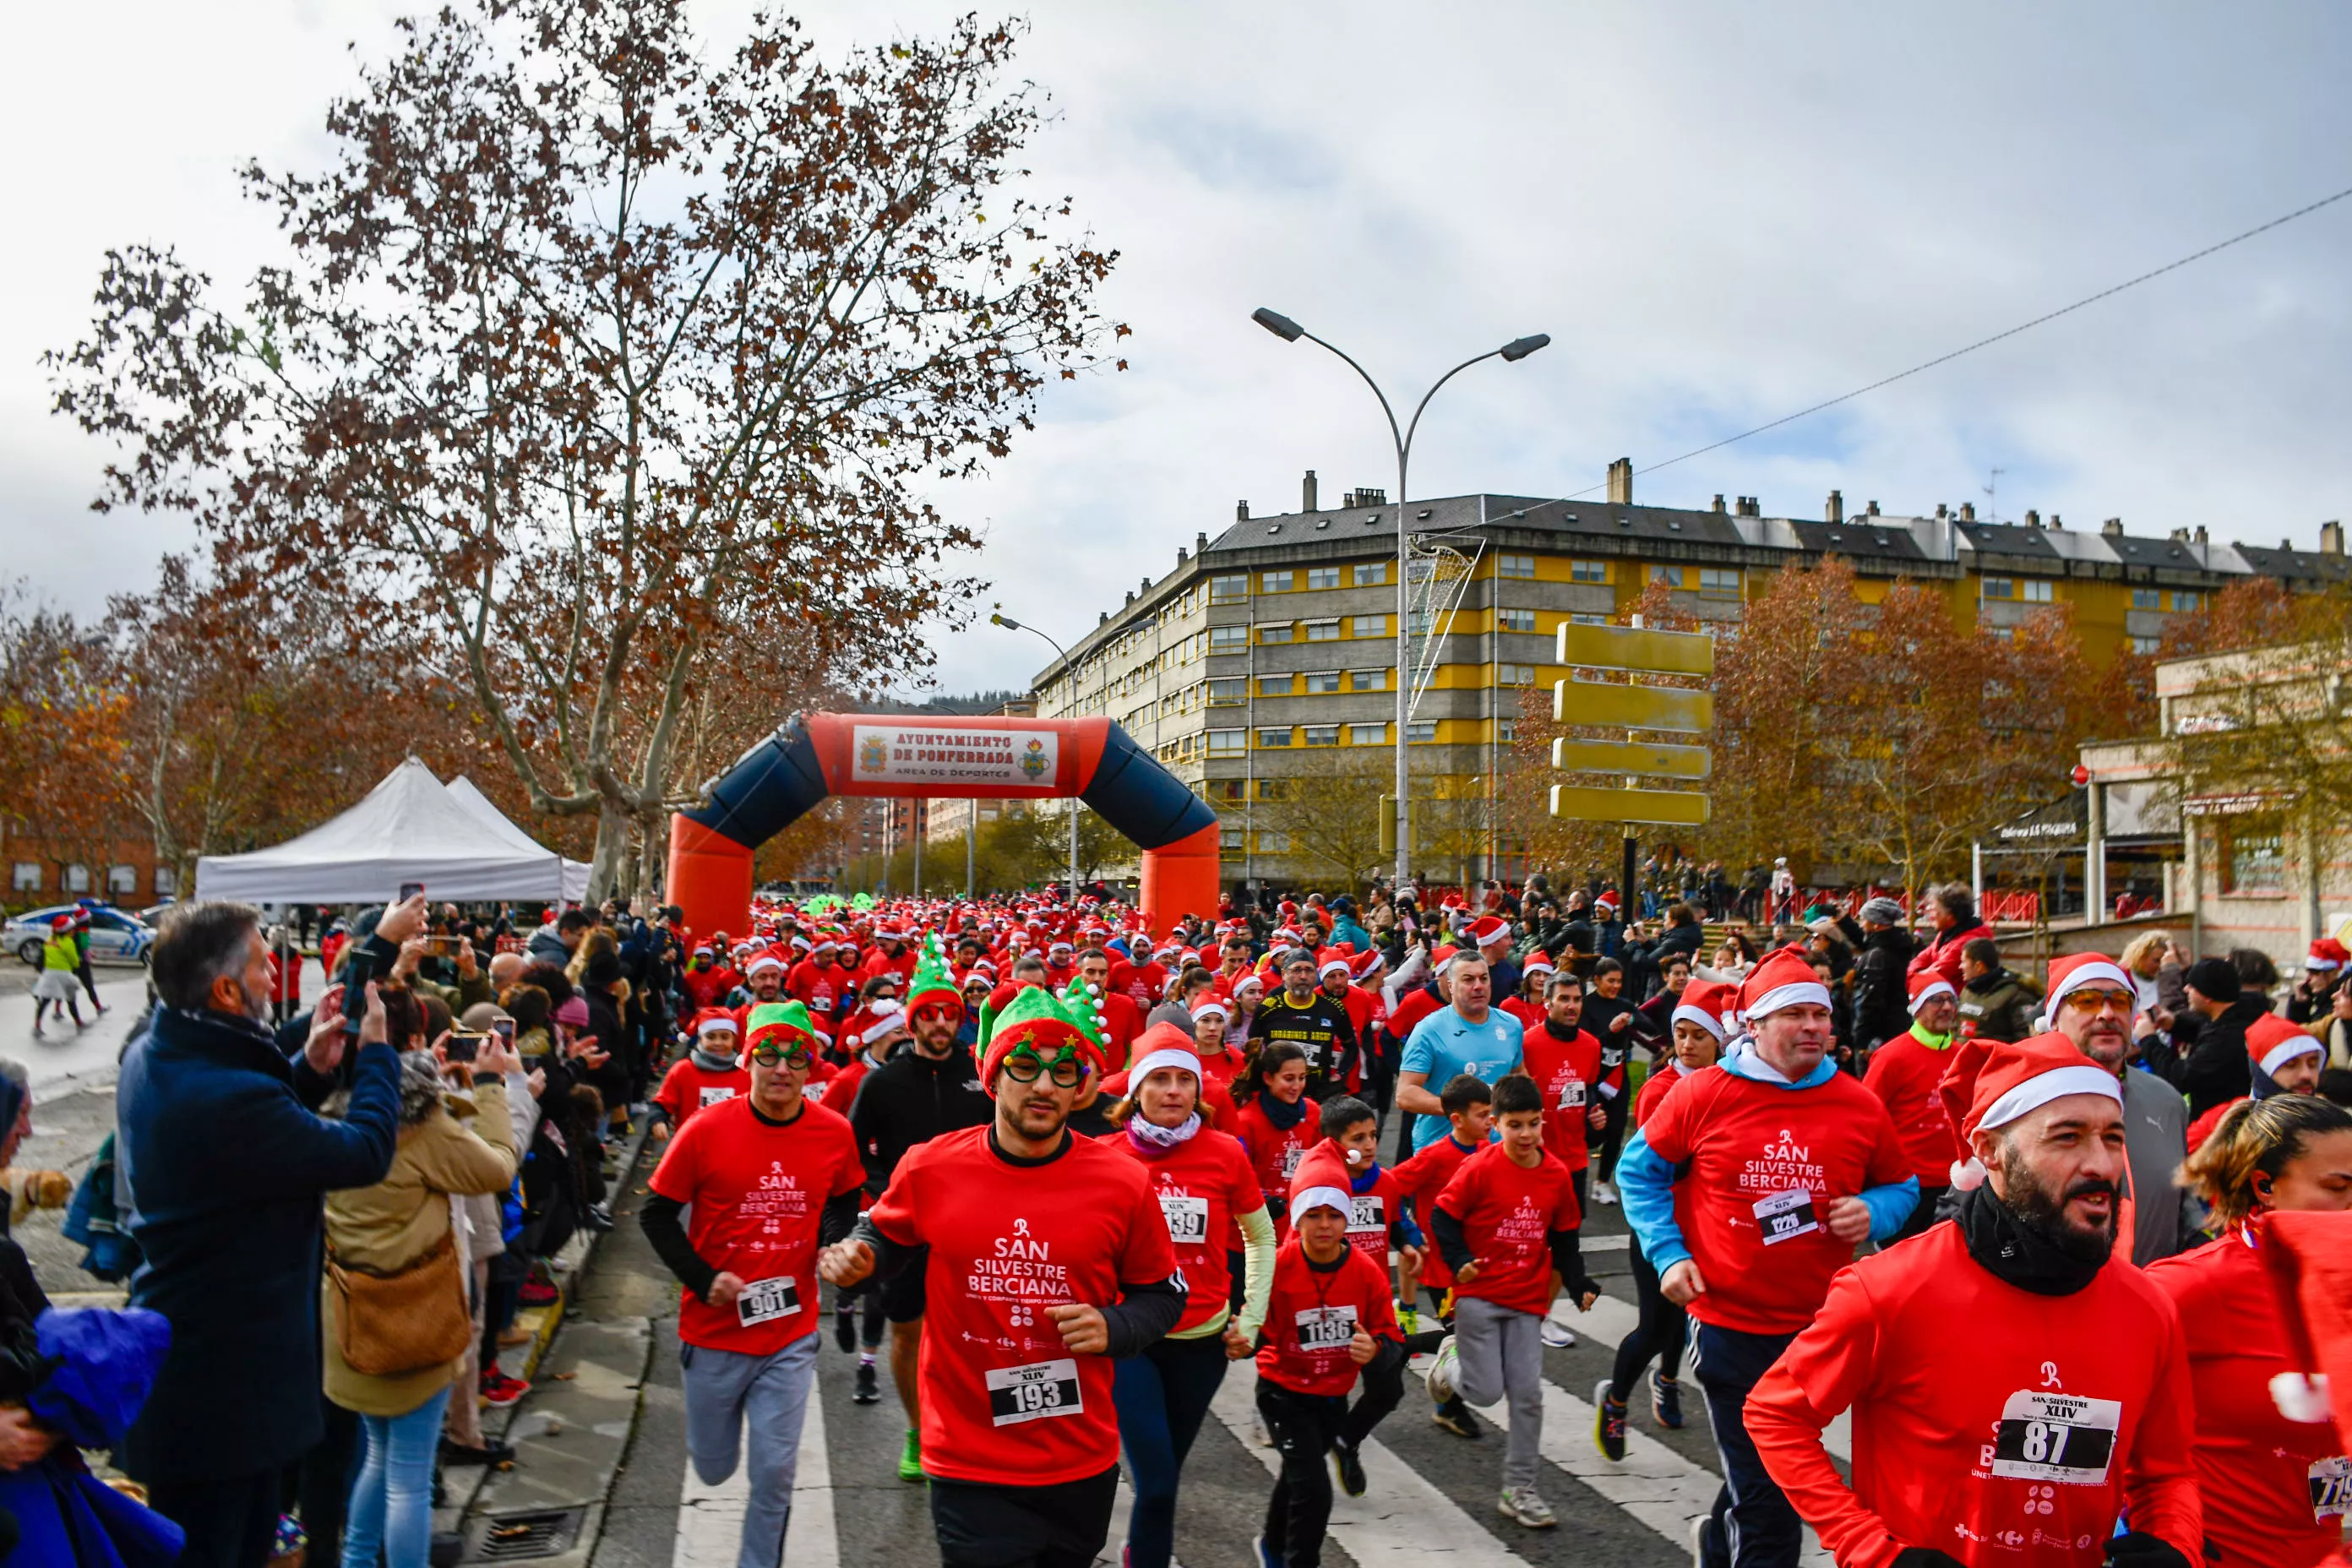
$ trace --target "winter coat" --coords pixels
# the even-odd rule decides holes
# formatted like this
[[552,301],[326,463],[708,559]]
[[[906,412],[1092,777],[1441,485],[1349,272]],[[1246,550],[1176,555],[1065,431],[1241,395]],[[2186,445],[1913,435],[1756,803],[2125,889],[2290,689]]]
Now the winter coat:
[[1930,967],[1943,975],[1957,990],[1962,983],[1961,951],[1968,942],[1980,938],[1991,940],[1996,934],[1990,925],[1980,922],[1965,928],[1958,926],[1932,939],[1911,958],[1907,974],[1915,975]]
[[1998,967],[1962,984],[1958,1004],[1962,1033],[1971,1037],[2007,1042],[2020,1041],[2032,1036],[2042,995],[2042,988],[2031,979]]
[[2210,1018],[2200,1017],[2200,1026],[2186,1055],[2165,1062],[2160,1057],[2150,1065],[2189,1100],[2189,1117],[2193,1120],[2214,1107],[2248,1094],[2252,1084],[2252,1062],[2248,1053],[2245,1036],[2248,1026],[2269,1011],[2268,1000],[2260,994],[2249,992]]
[[[1908,1031],[1911,1023],[1907,990],[1907,966],[1914,958],[1912,938],[1896,927],[1885,927],[1856,936],[1860,950],[1853,978],[1852,1001],[1853,1044],[1865,1049]],[[1840,926],[1851,934],[1860,933],[1860,928],[1843,921]]]

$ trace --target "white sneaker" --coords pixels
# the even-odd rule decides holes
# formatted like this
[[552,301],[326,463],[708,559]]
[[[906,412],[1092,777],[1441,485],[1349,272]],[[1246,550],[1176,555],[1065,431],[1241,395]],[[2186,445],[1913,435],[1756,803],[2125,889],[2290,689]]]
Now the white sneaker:
[[1455,1336],[1449,1334],[1438,1346],[1425,1377],[1427,1389],[1434,1404],[1444,1405],[1454,1397],[1455,1388],[1454,1381],[1458,1354]]
[[1539,1338],[1543,1345],[1551,1348],[1570,1348],[1577,1342],[1573,1331],[1553,1319],[1546,1317],[1539,1325]]
[[1533,1529],[1545,1529],[1556,1526],[1558,1519],[1549,1506],[1531,1487],[1520,1488],[1504,1488],[1498,1507],[1500,1512],[1526,1527]]
[[1254,1408],[1251,1414],[1251,1436],[1259,1447],[1274,1447],[1274,1440],[1265,1423],[1262,1414]]
[[1707,1568],[1706,1548],[1712,1514],[1702,1514],[1690,1521],[1689,1535],[1692,1568]]
[[1619,1195],[1613,1185],[1605,1182],[1597,1182],[1592,1185],[1591,1194],[1594,1204],[1613,1207],[1619,1204]]

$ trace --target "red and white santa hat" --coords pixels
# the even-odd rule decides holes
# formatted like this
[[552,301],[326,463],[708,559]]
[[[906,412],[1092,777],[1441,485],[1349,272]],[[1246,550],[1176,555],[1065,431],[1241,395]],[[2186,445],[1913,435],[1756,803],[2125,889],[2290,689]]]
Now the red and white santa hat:
[[1538,948],[1530,953],[1522,964],[1522,975],[1541,973],[1549,975],[1557,972],[1557,967],[1549,956]]
[[1908,984],[1908,1012],[1915,1016],[1927,1001],[1938,994],[1958,998],[1957,989],[1943,975],[1931,968],[1912,975]]
[[2063,997],[2073,991],[2093,986],[2118,990],[2137,995],[2137,984],[2115,959],[2095,952],[2069,955],[2053,962],[2050,971],[2050,984],[2040,1017],[2036,1021],[2037,1029],[2049,1030],[2058,1016]]
[[[2000,1128],[2062,1097],[2096,1093],[2122,1105],[2122,1090],[2115,1073],[2091,1061],[2065,1035],[2050,1031],[2013,1044],[1971,1039],[1957,1047],[1937,1092],[1965,1150],[1978,1130]],[[1986,1174],[1982,1163],[1970,1155],[1951,1165],[1951,1184],[1965,1191],[1982,1184]]]
[[762,951],[751,958],[745,965],[744,972],[747,977],[758,974],[768,970],[782,970],[787,967],[783,960],[772,951]]
[[869,1046],[878,1044],[893,1034],[906,1032],[907,1023],[903,1005],[896,998],[883,998],[874,1001],[866,1010],[866,1021],[857,1038],[860,1045]]
[[1344,977],[1352,977],[1352,943],[1325,948],[1318,954],[1318,980],[1327,977],[1335,971]]
[[1735,996],[1731,987],[1720,983],[1692,981],[1685,985],[1671,1013],[1669,1022],[1687,1021],[1705,1028],[1720,1043],[1727,1041]]
[[1497,915],[1486,915],[1470,922],[1465,933],[1475,946],[1482,949],[1510,940],[1512,928],[1507,921]]
[[712,1007],[700,1010],[695,1016],[694,1028],[698,1039],[717,1033],[736,1034],[740,1028],[736,1015],[732,1011]]
[[1355,981],[1361,983],[1368,980],[1385,967],[1387,961],[1384,952],[1375,945],[1358,956],[1352,962],[1352,974]]
[[2247,1025],[2245,1035],[2250,1060],[2266,1075],[2274,1075],[2280,1068],[2298,1056],[2322,1054],[2322,1043],[2305,1030],[2280,1015],[2265,1014]]
[[1230,1020],[1233,1011],[1232,1002],[1221,992],[1213,989],[1192,1005],[1192,1015],[1196,1020],[1205,1015],[1213,1014],[1222,1019]]
[[2342,942],[2332,937],[2320,937],[2310,944],[2305,964],[2306,970],[2321,973],[2331,973],[2343,968],[2352,962],[2352,955]]
[[1832,1005],[1832,995],[1806,959],[1784,948],[1769,955],[1746,977],[1738,994],[1738,1014],[1741,1022],[1751,1026],[1774,1012],[1794,1005],[1811,1004],[1827,1008]]

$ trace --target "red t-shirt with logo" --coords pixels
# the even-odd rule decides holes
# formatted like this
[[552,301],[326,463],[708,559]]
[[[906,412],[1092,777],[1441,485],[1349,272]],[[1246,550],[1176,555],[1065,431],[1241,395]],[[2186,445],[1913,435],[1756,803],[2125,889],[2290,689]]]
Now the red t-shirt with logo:
[[1561,1042],[1549,1033],[1547,1018],[1539,1013],[1528,1026],[1522,1041],[1522,1062],[1526,1070],[1544,1097],[1544,1144],[1546,1152],[1559,1159],[1572,1172],[1586,1168],[1589,1163],[1589,1111],[1622,1089],[1622,1064],[1602,1073],[1601,1043],[1590,1032],[1579,1030],[1573,1041]]
[[926,1472],[949,1479],[1024,1487],[1055,1485],[1097,1475],[1118,1461],[1118,1442],[1109,1358],[1070,1353],[1044,1308],[1059,1304],[1115,1304],[1124,1286],[1166,1282],[1178,1268],[1167,1225],[1142,1166],[1108,1143],[1073,1136],[1061,1155],[1042,1165],[1015,1166],[992,1151],[985,1125],[943,1134],[914,1148],[902,1161],[869,1216],[885,1236],[902,1245],[927,1247],[927,1310],[919,1365],[922,1455]]
[[1485,1300],[1506,1309],[1538,1314],[1548,1311],[1553,1296],[1549,1232],[1580,1228],[1581,1212],[1575,1196],[1572,1174],[1562,1162],[1546,1152],[1532,1169],[1517,1164],[1499,1143],[1491,1144],[1464,1161],[1435,1202],[1461,1224],[1466,1243],[1480,1265],[1474,1281],[1454,1284],[1455,1295]]
[[1636,1130],[1643,1129],[1670,1091],[1692,1074],[1680,1070],[1670,1057],[1663,1060],[1648,1073],[1635,1097],[1633,1109],[1633,1125]]
[[1884,1102],[1914,1174],[1924,1187],[1949,1185],[1952,1165],[1962,1157],[1959,1142],[1937,1091],[1952,1056],[1949,1048],[1932,1049],[1909,1032],[1888,1038],[1873,1052],[1863,1083]]
[[1763,1334],[1794,1333],[1811,1321],[1834,1274],[1853,1261],[1853,1247],[1830,1234],[1824,1212],[1830,1201],[1907,1179],[1912,1168],[1882,1102],[1850,1075],[1838,1071],[1816,1088],[1796,1089],[1748,1079],[1716,1066],[1691,1075],[1658,1106],[1642,1132],[1651,1150],[1671,1164],[1691,1163],[1674,1188],[1675,1219],[1707,1288],[1688,1304],[1689,1313],[1712,1326]]
[[1394,1172],[1382,1166],[1368,1185],[1360,1185],[1360,1173],[1347,1163],[1344,1152],[1333,1140],[1327,1138],[1317,1143],[1300,1162],[1288,1188],[1293,1202],[1305,1188],[1318,1185],[1334,1186],[1349,1194],[1352,1205],[1346,1235],[1347,1242],[1385,1271],[1390,1260],[1390,1226],[1400,1218],[1406,1194]]
[[843,1001],[856,991],[856,978],[836,963],[821,966],[803,959],[789,972],[784,989],[787,995],[803,1003],[816,1020],[828,1026],[838,1016]]
[[[1429,1212],[1461,1165],[1478,1152],[1457,1142],[1450,1130],[1447,1135],[1429,1144],[1391,1170],[1403,1195],[1413,1203],[1424,1234],[1429,1233]],[[1433,1238],[1424,1249],[1423,1264],[1418,1279],[1422,1285],[1442,1290],[1451,1286],[1454,1279]]]
[[1141,1148],[1123,1131],[1104,1142],[1132,1156],[1147,1173],[1188,1287],[1188,1305],[1174,1332],[1197,1328],[1230,1304],[1230,1245],[1237,1217],[1263,1207],[1264,1200],[1247,1155],[1235,1137],[1205,1126],[1190,1140],[1165,1152]]
[[1349,1352],[1354,1333],[1360,1329],[1377,1339],[1402,1342],[1385,1270],[1354,1248],[1344,1249],[1337,1268],[1318,1268],[1307,1259],[1301,1243],[1293,1238],[1278,1249],[1256,1363],[1257,1375],[1292,1392],[1313,1395],[1345,1395],[1355,1384],[1360,1370]]
[[814,1267],[822,1211],[827,1200],[861,1187],[866,1176],[847,1120],[811,1102],[791,1122],[779,1126],[756,1118],[748,1096],[737,1096],[695,1116],[671,1141],[649,1184],[656,1194],[690,1207],[688,1237],[696,1254],[717,1270],[737,1274],[751,1288],[737,1304],[721,1310],[681,1291],[679,1335],[686,1343],[752,1355],[772,1354],[817,1329],[820,1290]]
[[[1265,1112],[1261,1096],[1253,1098],[1238,1110],[1239,1137],[1247,1152],[1261,1192],[1268,1197],[1287,1194],[1290,1181],[1307,1151],[1320,1139],[1319,1123],[1314,1105],[1308,1103],[1297,1122],[1287,1130],[1276,1128]],[[1286,1211],[1275,1216],[1277,1240],[1286,1237],[1289,1229]]]
[[750,1072],[737,1066],[717,1072],[698,1065],[689,1055],[677,1062],[669,1070],[651,1100],[666,1112],[675,1133],[682,1132],[690,1121],[702,1110],[750,1092]]

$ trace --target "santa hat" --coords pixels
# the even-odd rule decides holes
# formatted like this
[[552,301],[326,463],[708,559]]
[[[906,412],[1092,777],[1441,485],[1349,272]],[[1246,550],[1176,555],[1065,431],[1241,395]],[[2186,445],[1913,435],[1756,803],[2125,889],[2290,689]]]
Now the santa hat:
[[1265,983],[1263,975],[1254,971],[1245,973],[1237,978],[1233,986],[1234,993],[1237,994],[1247,987],[1262,991],[1265,989]]
[[1308,1212],[1320,1207],[1337,1210],[1342,1216],[1352,1217],[1353,1201],[1346,1186],[1319,1184],[1295,1191],[1288,1201],[1286,1213],[1293,1226]]
[[1387,964],[1384,952],[1374,946],[1356,958],[1352,966],[1353,978],[1360,983],[1367,980],[1381,971]]
[[2288,1420],[2309,1425],[2335,1420],[2339,1448],[2352,1448],[2352,1400],[2333,1400],[2333,1387],[2352,1387],[2352,1212],[2277,1211],[2260,1217],[2258,1251],[2275,1289],[2280,1309],[2277,1315],[2285,1331],[2287,1358],[2295,1370],[2277,1374],[2269,1383],[2273,1404]]
[[1944,976],[1929,968],[1911,976],[1908,984],[1908,1011],[1915,1017],[1926,1003],[1939,994],[1958,999],[1957,990]]
[[[2052,1031],[2013,1044],[1971,1039],[1956,1047],[1937,1092],[1965,1151],[1978,1130],[2001,1128],[2063,1096],[2097,1093],[2122,1104],[2122,1090],[2115,1074],[2087,1058],[2068,1037]],[[1987,1175],[1983,1164],[1971,1154],[1951,1167],[1951,1185],[1965,1191],[1981,1185]]]
[[2036,1022],[2037,1029],[2049,1030],[2060,1013],[2063,998],[2072,991],[2093,986],[2119,990],[2137,995],[2137,984],[2115,959],[2095,952],[2070,955],[2053,962],[2050,971],[2050,986],[2044,1000],[2042,1013]]
[[1344,977],[1352,978],[1352,966],[1350,950],[1346,947],[1327,947],[1318,954],[1318,979],[1326,977],[1335,971]]
[[2288,1062],[2302,1054],[2319,1055],[2323,1049],[2321,1042],[2300,1026],[2277,1014],[2265,1014],[2247,1025],[2245,1036],[2250,1059],[2264,1074],[2273,1076]]
[[747,977],[753,976],[768,970],[784,970],[786,966],[782,959],[771,951],[762,951],[747,963],[744,972]]
[[1538,948],[1530,953],[1522,965],[1524,974],[1550,974],[1557,973],[1557,966],[1548,954]]
[[704,1008],[694,1018],[694,1031],[698,1040],[715,1033],[735,1034],[740,1026],[732,1011],[718,1008]]
[[1735,996],[1731,987],[1726,984],[1694,981],[1686,984],[1671,1014],[1669,1022],[1686,1021],[1706,1028],[1720,1045],[1727,1039],[1728,1032],[1726,1017],[1735,1004]]
[[822,1048],[823,1042],[803,1003],[796,1001],[758,1004],[751,1008],[737,1065],[750,1068],[754,1048],[772,1044],[788,1052],[796,1044],[802,1045],[813,1055]]
[[1797,1005],[1812,1004],[1827,1008],[1832,1005],[1831,993],[1804,958],[1784,948],[1767,957],[1747,976],[1738,992],[1738,1009],[1740,1019],[1750,1025],[1773,1013]]
[[2321,937],[2310,944],[2305,968],[2310,971],[2331,972],[2343,968],[2352,961],[2352,955],[2342,942],[2331,937]]
[[897,999],[885,998],[875,1001],[869,1007],[865,1026],[856,1037],[860,1046],[875,1046],[895,1033],[904,1032],[908,1024],[907,1011]]
[[1170,1067],[1192,1074],[1198,1085],[1203,1071],[1190,1034],[1172,1023],[1162,1023],[1146,1031],[1134,1044],[1139,1054],[1127,1070],[1130,1092],[1154,1070]]
[[1618,901],[1614,893],[1604,891],[1594,900],[1594,908],[1598,910],[1605,910],[1614,913],[1618,907]]
[[1476,946],[1482,949],[1509,939],[1512,933],[1511,923],[1498,916],[1489,915],[1475,921],[1468,926],[1466,933]]

